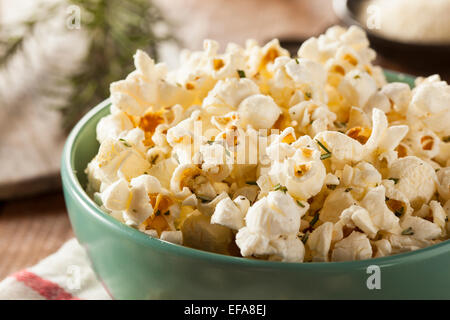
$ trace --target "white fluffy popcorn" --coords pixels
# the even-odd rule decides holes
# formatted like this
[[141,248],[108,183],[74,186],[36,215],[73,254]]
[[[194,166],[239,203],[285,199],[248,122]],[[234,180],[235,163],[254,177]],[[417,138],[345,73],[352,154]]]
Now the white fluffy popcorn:
[[332,252],[332,261],[344,261],[361,260],[368,259],[372,257],[372,248],[369,240],[365,234],[359,232],[353,231],[349,236],[341,240],[336,243]]
[[219,224],[230,228],[231,229],[238,230],[243,227],[245,223],[244,218],[250,205],[250,203],[245,197],[241,196],[234,201],[233,201],[228,197],[224,199],[217,203],[214,213],[211,218],[211,223]]
[[262,46],[250,39],[243,47],[231,42],[222,52],[217,41],[205,40],[202,51],[183,50],[180,55],[180,67],[169,71],[163,63],[156,63],[140,49],[134,57],[135,70],[124,79],[111,84],[111,113],[98,122],[95,133],[101,148],[85,169],[88,180],[87,192],[99,206],[114,218],[151,237],[172,243],[220,253],[263,260],[294,262],[323,262],[361,260],[414,250],[447,240],[450,234],[450,126],[450,86],[437,75],[417,79],[414,89],[404,83],[387,83],[381,68],[372,64],[376,56],[363,30],[355,26],[345,28],[336,26],[328,29],[324,35],[306,40],[293,58],[275,39]]
[[268,237],[273,237],[290,234],[296,234],[300,227],[300,219],[306,212],[305,208],[300,207],[290,195],[282,191],[272,191],[264,198],[258,201],[249,209],[245,218],[247,228],[254,232],[262,234]]
[[[287,158],[283,162],[274,161],[268,174],[271,180],[275,184],[279,184],[285,186],[290,194],[295,197],[301,199],[307,199],[317,194],[321,189],[326,176],[326,170],[320,158],[320,153],[317,149],[309,147],[301,147],[296,150],[292,156]],[[282,150],[282,146],[275,146],[278,148]]]
[[250,96],[245,99],[239,104],[238,111],[241,121],[244,126],[251,125],[255,129],[259,129],[268,128],[272,127],[280,115],[281,111],[271,97],[264,95],[258,94]]
[[312,252],[313,261],[329,261],[328,255],[330,248],[332,239],[333,229],[333,224],[330,222],[326,222],[320,226],[311,233],[308,238],[307,243]]
[[408,157],[401,158],[395,161],[389,168],[389,177],[397,180],[395,187],[407,197],[413,207],[419,207],[423,202],[428,202],[436,191],[436,179],[437,181],[435,170],[426,162],[414,156],[406,156]]

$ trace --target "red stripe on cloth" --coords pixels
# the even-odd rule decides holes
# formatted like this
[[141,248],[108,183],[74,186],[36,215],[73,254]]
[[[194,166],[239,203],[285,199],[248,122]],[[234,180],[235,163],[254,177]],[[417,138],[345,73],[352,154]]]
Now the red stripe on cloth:
[[25,270],[17,273],[12,276],[22,283],[23,283],[30,288],[35,291],[48,300],[79,300],[79,298],[73,296],[58,285],[50,281],[46,280],[31,272]]

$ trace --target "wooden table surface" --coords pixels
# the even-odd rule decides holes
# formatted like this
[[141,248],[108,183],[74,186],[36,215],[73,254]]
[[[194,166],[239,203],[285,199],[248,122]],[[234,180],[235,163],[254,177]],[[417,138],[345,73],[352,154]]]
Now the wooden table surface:
[[11,273],[35,264],[41,259],[54,252],[67,240],[74,237],[70,224],[64,202],[63,196],[61,192],[57,192],[26,199],[22,199],[6,202],[0,204],[0,280]]

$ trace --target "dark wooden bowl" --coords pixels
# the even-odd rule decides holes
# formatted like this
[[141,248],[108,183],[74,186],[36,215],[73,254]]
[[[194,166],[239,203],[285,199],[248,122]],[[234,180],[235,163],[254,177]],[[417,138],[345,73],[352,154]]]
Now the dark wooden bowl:
[[393,59],[405,64],[409,64],[419,69],[429,70],[431,68],[441,70],[450,68],[450,43],[446,44],[402,42],[387,38],[375,33],[360,22],[357,18],[357,14],[366,0],[333,0],[333,7],[337,15],[345,25],[357,25],[365,30],[367,34],[372,47],[383,56],[388,58]]

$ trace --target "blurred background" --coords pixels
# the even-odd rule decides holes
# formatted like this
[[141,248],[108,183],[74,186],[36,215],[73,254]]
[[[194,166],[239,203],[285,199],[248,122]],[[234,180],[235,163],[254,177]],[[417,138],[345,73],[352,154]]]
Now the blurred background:
[[318,35],[334,24],[358,24],[367,29],[372,44],[378,52],[377,63],[386,68],[415,75],[427,75],[439,72],[445,80],[449,80],[450,48],[450,0],[371,0],[367,1],[319,0],[127,0],[0,0],[0,257],[0,280],[10,273],[33,264],[54,251],[66,240],[73,236],[66,213],[60,188],[59,165],[61,151],[67,134],[82,115],[109,95],[109,83],[123,78],[133,69],[132,56],[137,48],[143,49],[157,60],[166,62],[169,67],[176,67],[180,48],[201,49],[204,38],[216,39],[223,47],[230,41],[243,45],[246,39],[253,38],[262,43],[276,37],[294,54],[302,42],[309,37]]

